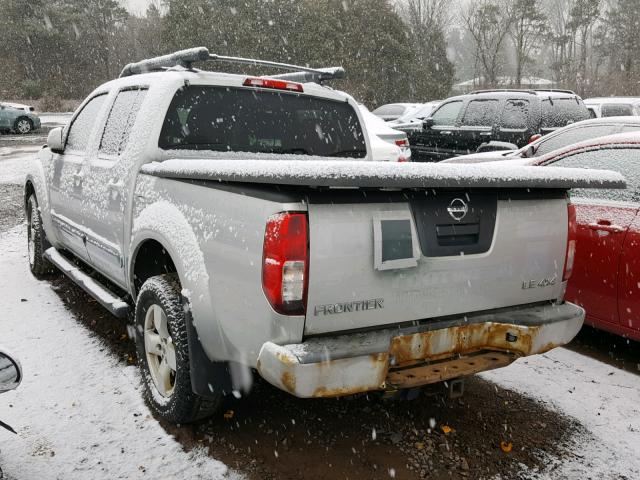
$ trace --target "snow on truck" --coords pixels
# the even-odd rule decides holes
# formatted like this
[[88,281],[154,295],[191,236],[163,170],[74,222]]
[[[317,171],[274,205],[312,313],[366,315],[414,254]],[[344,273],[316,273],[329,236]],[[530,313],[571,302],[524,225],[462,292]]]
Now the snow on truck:
[[[575,217],[566,192],[572,188],[624,188],[624,180],[618,173],[558,168],[420,164],[375,161],[357,103],[348,95],[321,85],[341,69],[320,70],[209,54],[203,47],[128,65],[119,78],[100,86],[79,106],[67,128],[53,130],[26,177],[25,191],[30,269],[37,277],[60,269],[117,317],[134,317],[139,362],[147,399],[156,412],[171,422],[187,422],[213,413],[224,395],[247,388],[253,370],[274,385],[298,397],[329,397],[369,391],[403,389],[452,379],[507,365],[522,356],[540,353],[570,341],[582,325],[584,310],[562,300],[575,253]],[[226,61],[293,70],[283,75],[252,76],[202,71],[192,67],[195,61]]]

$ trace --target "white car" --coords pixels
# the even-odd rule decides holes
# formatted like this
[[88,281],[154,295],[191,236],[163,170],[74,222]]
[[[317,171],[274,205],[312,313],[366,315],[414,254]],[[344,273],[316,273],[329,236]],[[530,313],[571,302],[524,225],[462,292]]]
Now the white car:
[[[407,133],[391,128],[389,124],[371,112],[363,105],[360,104],[358,105],[368,133],[372,148],[372,155],[375,161],[379,158],[383,161],[388,161],[392,151],[395,156],[391,161],[410,161],[411,155]],[[390,149],[389,146],[381,145],[378,140],[384,141],[381,143],[395,147]]]
[[371,112],[375,115],[381,118],[385,121],[392,121],[404,115],[408,111],[415,108],[421,104],[415,103],[392,103],[390,104],[386,104],[376,108]]
[[407,110],[406,113],[397,119],[389,122],[389,125],[395,128],[406,130],[417,129],[422,128],[422,122],[431,115],[431,113],[437,109],[442,102],[440,101],[433,101],[422,104],[419,104],[417,107]]
[[584,102],[587,107],[594,112],[596,117],[607,117],[630,116],[640,115],[640,97],[599,97],[595,98],[585,99]]

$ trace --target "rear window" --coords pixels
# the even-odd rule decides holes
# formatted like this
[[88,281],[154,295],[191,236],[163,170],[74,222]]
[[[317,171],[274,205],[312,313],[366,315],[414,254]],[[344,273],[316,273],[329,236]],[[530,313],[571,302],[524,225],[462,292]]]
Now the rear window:
[[601,113],[602,117],[625,116],[631,116],[634,114],[632,105],[628,104],[603,104],[601,108]]
[[465,111],[461,123],[465,126],[479,126],[490,127],[497,122],[497,117],[499,101],[495,99],[475,100],[470,101]]
[[557,132],[543,137],[536,151],[534,156],[542,156],[554,150],[576,143],[590,139],[608,135],[613,133],[616,129],[616,125],[584,125],[582,126],[576,126],[569,129]]
[[371,112],[376,115],[393,116],[391,115],[401,116],[405,111],[406,107],[402,105],[390,104],[384,105],[379,107]]
[[583,102],[573,97],[568,98],[560,98],[544,99],[542,102],[542,117],[541,128],[559,128],[575,122],[591,118],[589,112]]
[[181,88],[174,96],[165,119],[158,146],[164,149],[178,149],[296,154],[362,158],[367,154],[363,132],[354,108],[345,102],[315,98],[294,93],[237,88],[190,86]]

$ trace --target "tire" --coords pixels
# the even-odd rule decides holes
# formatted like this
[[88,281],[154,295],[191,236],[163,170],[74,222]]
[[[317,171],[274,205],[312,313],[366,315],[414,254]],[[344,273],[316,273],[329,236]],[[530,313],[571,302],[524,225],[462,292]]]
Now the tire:
[[212,415],[221,403],[222,395],[212,398],[201,397],[192,392],[187,331],[184,308],[181,299],[181,288],[176,274],[165,274],[149,278],[141,287],[137,301],[135,314],[137,355],[144,386],[145,397],[152,409],[165,420],[176,424],[189,423]]
[[27,134],[33,131],[33,122],[27,117],[19,117],[14,123],[14,131],[19,134]]
[[42,226],[42,220],[37,201],[36,196],[32,193],[28,198],[26,207],[27,229],[28,259],[31,272],[37,278],[41,278],[47,275],[55,272],[55,267],[43,257],[43,252],[50,246]]

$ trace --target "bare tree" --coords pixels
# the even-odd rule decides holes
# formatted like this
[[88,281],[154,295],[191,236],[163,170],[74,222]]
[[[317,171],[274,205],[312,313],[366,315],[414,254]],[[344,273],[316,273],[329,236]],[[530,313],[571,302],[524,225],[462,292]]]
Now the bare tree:
[[524,65],[532,61],[531,55],[542,46],[543,37],[547,30],[547,25],[548,19],[542,9],[541,0],[513,0],[509,7],[509,17],[511,20],[508,31],[514,46],[516,66],[515,83],[518,88],[521,86]]
[[473,40],[476,69],[480,68],[483,85],[488,86],[497,86],[498,78],[504,67],[504,46],[509,30],[510,18],[506,0],[479,0],[470,2],[462,14],[462,24]]

